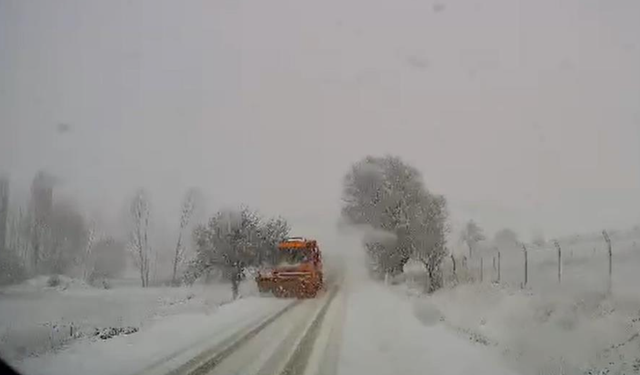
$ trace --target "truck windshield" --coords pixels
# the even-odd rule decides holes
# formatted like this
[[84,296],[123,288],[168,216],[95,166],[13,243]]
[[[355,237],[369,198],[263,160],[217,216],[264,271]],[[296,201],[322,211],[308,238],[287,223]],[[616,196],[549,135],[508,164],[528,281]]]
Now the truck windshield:
[[308,250],[298,249],[283,249],[279,251],[279,262],[277,263],[283,264],[296,265],[302,263],[309,262],[311,259],[311,255]]

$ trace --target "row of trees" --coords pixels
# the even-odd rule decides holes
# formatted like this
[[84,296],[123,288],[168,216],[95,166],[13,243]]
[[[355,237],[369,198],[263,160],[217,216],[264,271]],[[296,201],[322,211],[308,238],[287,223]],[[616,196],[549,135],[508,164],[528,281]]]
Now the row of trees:
[[149,195],[146,190],[142,189],[137,190],[129,205],[129,212],[127,248],[132,257],[133,264],[138,272],[142,287],[149,287],[152,276],[152,268],[155,272],[162,257],[165,264],[170,263],[171,285],[177,286],[181,284],[185,265],[188,259],[189,233],[193,226],[195,212],[203,207],[203,198],[200,192],[194,188],[189,188],[185,194],[181,203],[180,215],[175,246],[171,249],[164,246],[160,249],[153,246],[151,231],[151,203]]
[[[473,220],[469,220],[462,229],[460,235],[460,241],[467,246],[469,258],[472,258],[481,243],[488,240],[485,235],[481,227]],[[496,232],[491,242],[491,247],[502,249],[520,248],[521,243],[516,232],[508,228],[504,228]],[[533,233],[532,240],[532,244],[536,246],[544,246],[546,243],[544,236],[540,231]]]
[[424,264],[428,276],[427,291],[432,292],[442,286],[441,264],[448,251],[446,247],[446,236],[448,232],[446,200],[443,196],[429,192],[423,183],[421,175],[417,169],[407,164],[397,157],[392,156],[378,157],[368,156],[354,164],[344,178],[342,215],[352,225],[364,225],[370,228],[369,235],[365,236],[365,245],[370,263],[370,268],[374,275],[395,275],[401,273],[405,265],[411,258]]
[[49,274],[68,274],[80,270],[85,279],[92,282],[97,279],[113,277],[120,273],[126,265],[124,242],[102,233],[97,229],[95,223],[87,221],[74,203],[68,200],[54,200],[53,195],[55,178],[43,172],[38,172],[34,178],[31,188],[30,198],[26,209],[11,210],[9,206],[10,199],[9,178],[0,175],[0,284],[15,283],[29,276]]
[[[237,297],[239,284],[247,268],[273,263],[277,244],[289,234],[290,226],[282,217],[264,219],[258,212],[245,207],[238,210],[226,210],[217,212],[204,224],[193,224],[194,213],[202,198],[196,189],[190,189],[185,195],[181,207],[181,213],[176,241],[172,256],[172,272],[171,281],[172,285],[179,285],[184,282],[191,284],[201,277],[210,275],[215,271],[232,284],[233,298]],[[138,190],[130,205],[130,226],[128,247],[143,287],[149,286],[151,270],[157,261],[157,249],[154,249],[149,238],[150,218],[150,204],[148,195],[145,190]],[[191,254],[187,254],[187,246],[191,238],[196,250]]]
[[12,211],[9,206],[9,179],[0,176],[0,284],[14,283],[36,275],[52,275],[63,274],[83,278],[92,284],[123,275],[129,263],[139,275],[141,287],[149,286],[161,261],[168,267],[172,286],[185,282],[193,283],[198,277],[217,271],[232,283],[234,296],[237,296],[238,284],[246,268],[274,262],[276,244],[289,234],[289,224],[282,218],[265,218],[248,208],[218,212],[203,225],[194,224],[194,214],[202,205],[202,195],[195,189],[188,189],[182,201],[180,215],[174,246],[158,246],[158,241],[153,241],[152,206],[148,193],[142,188],[137,191],[130,202],[125,230],[118,236],[106,233],[95,221],[87,220],[72,201],[54,199],[55,178],[44,172],[39,172],[33,179],[30,197],[26,209],[21,208]]

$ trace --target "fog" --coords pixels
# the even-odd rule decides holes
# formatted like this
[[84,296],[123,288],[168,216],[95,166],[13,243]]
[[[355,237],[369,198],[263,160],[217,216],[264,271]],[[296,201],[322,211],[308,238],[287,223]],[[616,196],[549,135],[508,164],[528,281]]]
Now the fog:
[[26,190],[38,169],[45,169],[59,178],[57,193],[77,198],[88,210],[116,219],[139,186],[149,190],[156,219],[177,224],[181,197],[189,187],[196,186],[204,193],[208,211],[244,203],[271,215],[281,214],[291,222],[296,235],[327,237],[335,231],[340,205],[341,180],[351,163],[368,154],[396,154],[422,171],[428,189],[447,196],[454,226],[472,217],[490,233],[507,225],[528,238],[535,229],[550,236],[634,225],[639,222],[640,154],[640,1],[585,1],[581,0],[525,2],[506,0],[452,2],[363,0],[308,2],[277,0],[265,2],[229,1],[0,1],[0,171],[10,174],[13,191]]

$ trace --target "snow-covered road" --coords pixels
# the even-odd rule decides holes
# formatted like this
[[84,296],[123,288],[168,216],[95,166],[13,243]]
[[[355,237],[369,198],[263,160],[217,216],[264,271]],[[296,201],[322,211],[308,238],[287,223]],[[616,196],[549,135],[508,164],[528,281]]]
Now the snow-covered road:
[[[474,344],[460,337],[440,323],[437,315],[416,317],[411,299],[384,285],[362,278],[351,278],[346,280],[331,300],[329,292],[319,298],[295,304],[255,334],[222,357],[219,353],[225,341],[240,339],[244,334],[292,304],[292,300],[251,297],[223,306],[213,314],[187,314],[168,317],[136,334],[105,341],[78,343],[60,352],[26,360],[18,367],[26,374],[52,374],[89,373],[102,375],[151,373],[155,374],[176,373],[245,374],[367,374],[512,374],[495,352],[486,347]],[[200,355],[200,362],[219,356],[212,367],[203,372],[206,366],[182,366]]]

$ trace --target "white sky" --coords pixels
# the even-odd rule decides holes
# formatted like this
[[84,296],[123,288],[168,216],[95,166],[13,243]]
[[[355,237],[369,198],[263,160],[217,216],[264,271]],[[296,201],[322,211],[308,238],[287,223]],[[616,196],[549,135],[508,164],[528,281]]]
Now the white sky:
[[[640,224],[640,0],[463,0],[439,2],[416,0],[122,1],[0,1],[0,171],[9,172],[15,189],[26,187],[37,170],[44,167],[61,178],[61,189],[86,204],[115,216],[135,189],[142,185],[151,192],[157,212],[177,221],[179,198],[190,185],[202,188],[211,209],[243,202],[271,214],[281,213],[292,221],[298,234],[313,235],[336,225],[342,177],[351,163],[368,154],[395,153],[422,170],[427,188],[448,196],[454,224],[473,217],[490,233],[507,225],[527,239],[536,227],[549,236]],[[69,131],[59,132],[60,123],[69,124]]]

